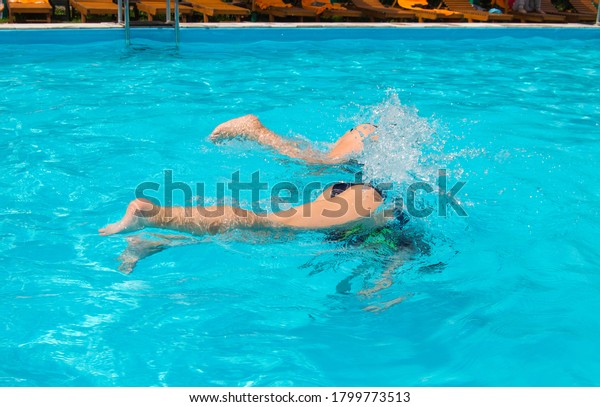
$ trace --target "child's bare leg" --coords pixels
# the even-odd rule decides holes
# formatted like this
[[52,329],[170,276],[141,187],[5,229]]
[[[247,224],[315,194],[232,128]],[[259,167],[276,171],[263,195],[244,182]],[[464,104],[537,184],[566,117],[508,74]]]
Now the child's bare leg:
[[171,247],[195,244],[202,242],[202,240],[197,239],[180,235],[176,235],[172,236],[152,234],[152,236],[159,239],[147,239],[138,235],[127,237],[128,245],[118,259],[120,263],[118,270],[126,274],[130,274],[133,270],[139,261],[145,258]]
[[339,139],[329,153],[324,153],[312,148],[303,148],[296,142],[284,138],[264,126],[255,115],[247,115],[226,122],[216,127],[210,136],[210,140],[216,143],[238,137],[255,141],[260,144],[271,148],[283,155],[293,158],[300,159],[312,164],[335,164],[347,161],[351,154],[362,151],[363,145],[362,140],[374,130],[373,126],[366,124],[358,126],[347,133]]
[[376,293],[391,287],[394,281],[393,280],[397,268],[401,266],[405,261],[404,257],[401,252],[391,259],[388,260],[390,264],[387,264],[386,268],[378,280],[372,288],[366,289],[361,290],[358,294],[362,296],[369,297]]
[[362,151],[364,147],[364,139],[368,137],[376,138],[373,134],[375,130],[374,126],[370,124],[360,124],[343,135],[333,146],[327,156],[330,160],[339,162],[347,160],[349,157]]
[[163,250],[167,247],[162,241],[147,240],[136,235],[127,238],[128,244],[126,248],[118,259],[120,262],[118,270],[126,274],[130,274],[138,262],[140,260]]
[[388,309],[393,306],[398,304],[402,302],[412,295],[411,293],[410,295],[406,296],[402,296],[385,302],[379,305],[371,305],[364,308],[362,309],[365,311],[376,313],[382,312]]
[[369,297],[378,292],[388,288],[393,284],[393,281],[389,275],[386,275],[376,282],[375,286],[372,287],[368,289],[361,290],[358,294],[367,297]]
[[121,220],[112,224],[110,224],[103,228],[99,229],[100,235],[105,236],[120,233],[124,233],[141,229],[145,226],[143,215],[144,211],[149,211],[153,209],[153,204],[147,200],[137,199],[129,203],[125,214]]
[[241,138],[254,141],[262,145],[273,149],[279,153],[288,157],[303,160],[309,163],[321,163],[328,158],[323,152],[310,148],[303,148],[296,142],[282,137],[264,126],[255,115],[247,115],[230,120],[216,127],[209,137],[211,141],[216,143],[235,138]]
[[148,227],[153,227],[195,234],[213,234],[236,228],[251,228],[255,226],[266,226],[270,222],[250,211],[230,206],[194,207],[161,207],[143,199],[134,199],[128,206],[126,213],[122,219],[99,230],[100,234],[104,236],[120,233],[124,233]]

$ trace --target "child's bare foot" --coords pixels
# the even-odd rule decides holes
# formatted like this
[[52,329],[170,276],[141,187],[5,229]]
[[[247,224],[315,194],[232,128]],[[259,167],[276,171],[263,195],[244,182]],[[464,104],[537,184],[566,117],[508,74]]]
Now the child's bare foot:
[[108,225],[103,228],[99,229],[99,234],[102,236],[107,236],[119,233],[124,233],[141,229],[144,228],[140,221],[139,223],[139,218],[134,215],[130,217],[128,213],[119,221]]
[[147,211],[152,208],[152,204],[146,200],[137,199],[130,202],[124,216],[120,221],[110,224],[103,228],[99,229],[99,235],[106,236],[118,233],[124,233],[141,229],[145,226],[143,221],[143,217],[137,211]]
[[128,243],[127,247],[118,259],[120,262],[118,269],[123,273],[130,274],[133,270],[139,261],[151,255],[159,252],[163,250],[167,247],[166,243],[162,241],[149,240],[143,239],[138,236],[132,236],[127,238]]
[[101,236],[108,236],[114,234],[116,234],[124,230],[126,226],[120,221],[108,225],[103,228],[100,228],[98,231]]
[[254,115],[248,115],[230,120],[223,123],[216,127],[210,135],[209,138],[212,142],[217,143],[237,137],[252,139],[258,138],[258,134],[264,127],[257,117]]

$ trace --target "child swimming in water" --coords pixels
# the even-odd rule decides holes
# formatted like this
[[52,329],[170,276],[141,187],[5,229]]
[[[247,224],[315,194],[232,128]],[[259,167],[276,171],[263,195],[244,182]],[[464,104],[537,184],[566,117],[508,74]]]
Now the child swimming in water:
[[[314,201],[282,211],[264,215],[233,206],[161,207],[147,200],[137,199],[130,202],[122,219],[99,230],[103,236],[134,231],[149,227],[188,233],[196,236],[216,234],[238,229],[257,230],[268,230],[287,229],[300,231],[305,230],[322,230],[328,232],[328,241],[356,239],[362,245],[381,245],[392,248],[392,252],[400,250],[405,243],[399,242],[397,230],[401,229],[408,219],[401,213],[396,213],[392,221],[384,216],[384,211],[379,210],[384,200],[384,192],[368,183],[348,183],[340,182],[324,190]],[[308,164],[334,165],[347,162],[364,149],[364,141],[368,136],[376,141],[375,126],[362,123],[344,134],[325,153],[310,146],[304,148],[294,141],[283,138],[267,128],[253,115],[247,115],[226,122],[216,127],[209,137],[212,142],[219,143],[236,138],[254,141],[287,157],[302,160]],[[197,238],[187,238],[180,235],[175,236],[155,235],[156,239],[146,240],[135,237],[129,238],[129,245],[120,258],[121,262],[120,270],[126,273],[131,272],[139,260],[170,247],[198,243]],[[364,292],[367,296],[390,285],[390,274],[388,269],[382,279],[371,289]],[[398,265],[397,261],[391,260],[389,269]],[[391,224],[395,225],[392,233]]]

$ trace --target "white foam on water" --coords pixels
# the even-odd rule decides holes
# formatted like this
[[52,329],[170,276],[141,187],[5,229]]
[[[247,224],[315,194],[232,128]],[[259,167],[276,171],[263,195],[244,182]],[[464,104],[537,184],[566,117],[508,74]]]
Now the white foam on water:
[[422,117],[416,108],[402,104],[396,92],[390,89],[386,98],[377,105],[364,107],[356,120],[377,124],[376,139],[366,138],[364,150],[357,159],[364,164],[363,173],[364,181],[390,182],[394,184],[394,190],[403,189],[415,182],[427,182],[435,188],[439,169],[450,169],[454,176],[464,175],[458,158],[463,157],[474,157],[482,151],[471,149],[461,149],[455,141],[461,139],[442,126],[436,119]]

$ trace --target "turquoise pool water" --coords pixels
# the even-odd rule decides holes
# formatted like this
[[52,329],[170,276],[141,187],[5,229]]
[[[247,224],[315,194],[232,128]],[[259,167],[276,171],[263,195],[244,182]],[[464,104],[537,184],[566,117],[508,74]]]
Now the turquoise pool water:
[[[600,152],[600,30],[457,30],[271,30],[205,30],[184,32],[181,46],[135,38],[131,48],[124,47],[120,31],[0,32],[0,265],[0,384],[4,386],[119,386],[508,385],[600,385],[599,191],[596,186]],[[359,292],[375,285],[383,274],[381,253],[339,245],[314,232],[296,236],[224,235],[196,245],[171,248],[141,261],[130,275],[119,273],[117,257],[128,244],[124,236],[99,237],[96,229],[119,218],[138,184],[149,180],[164,185],[164,170],[172,170],[175,181],[207,184],[206,196],[214,196],[216,182],[226,182],[237,169],[246,181],[257,170],[264,182],[329,182],[353,179],[352,168],[307,167],[242,141],[215,147],[205,138],[219,122],[247,113],[257,114],[265,124],[283,135],[329,143],[360,121],[373,120],[381,124],[381,143],[369,146],[362,157],[366,177],[392,181],[400,196],[412,181],[435,179],[438,168],[448,169],[449,183],[467,182],[457,197],[469,215],[412,219],[405,232],[423,248],[394,269],[392,286],[368,297]],[[250,207],[250,196],[242,196],[241,206]]]

